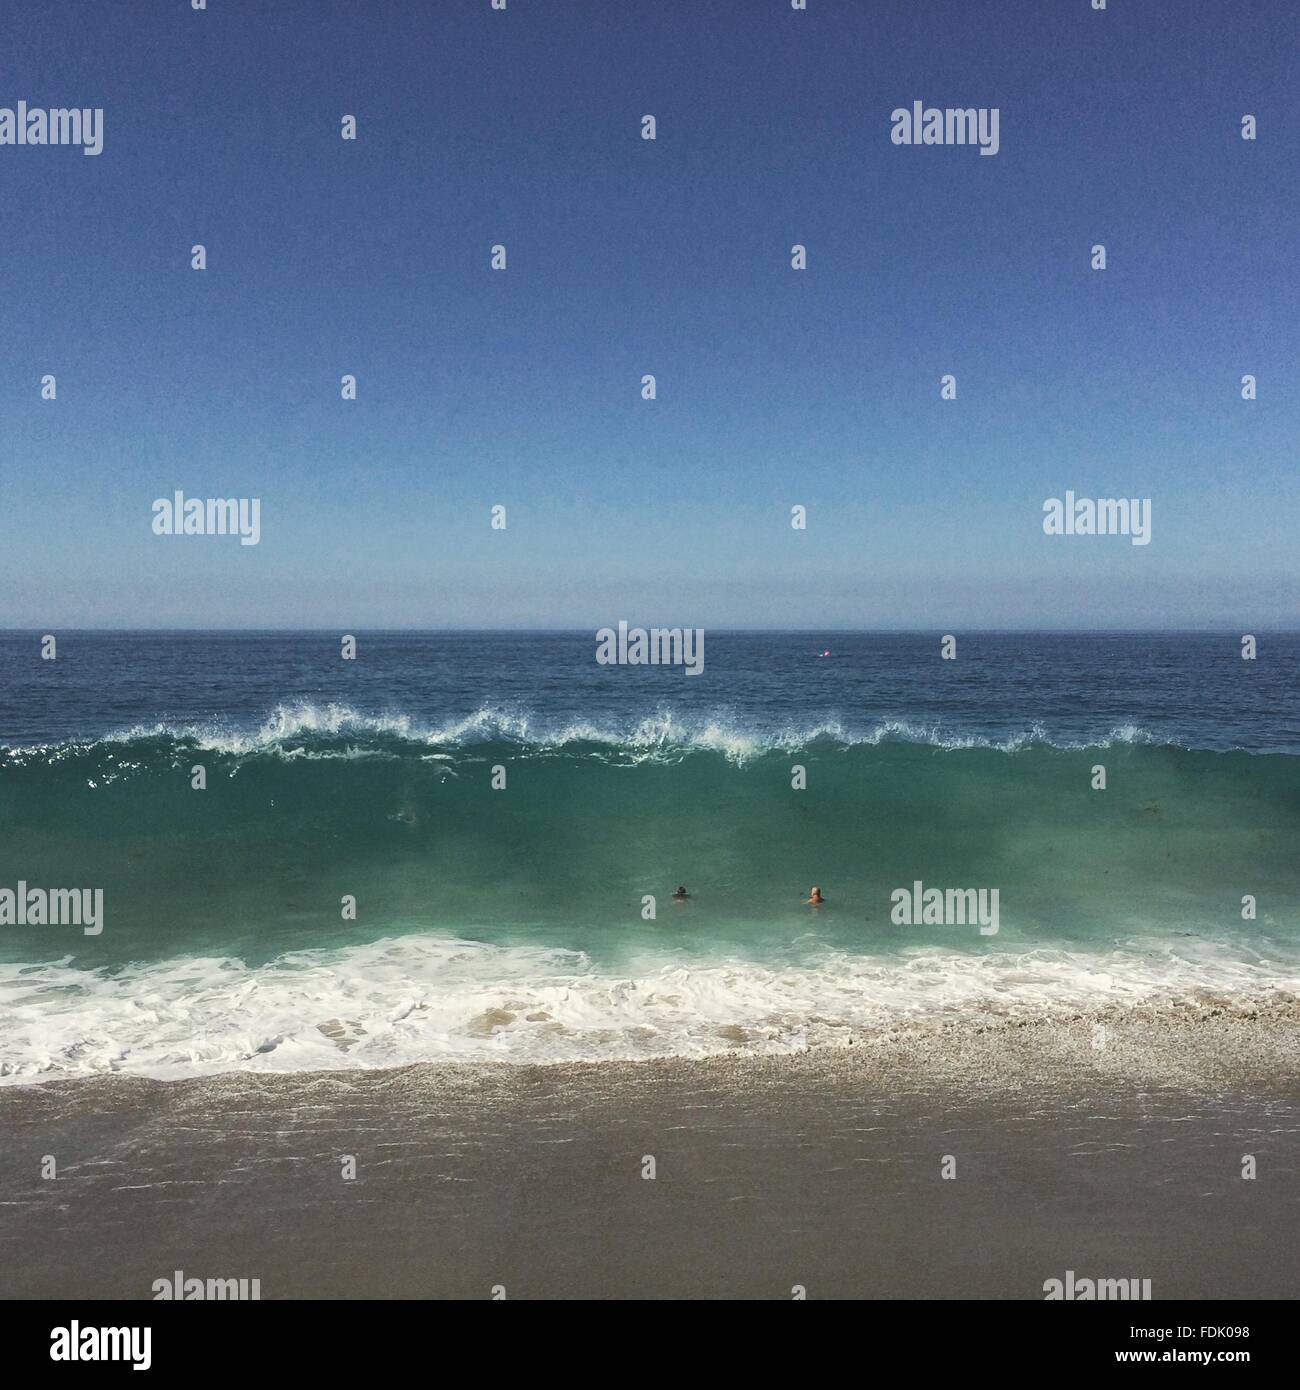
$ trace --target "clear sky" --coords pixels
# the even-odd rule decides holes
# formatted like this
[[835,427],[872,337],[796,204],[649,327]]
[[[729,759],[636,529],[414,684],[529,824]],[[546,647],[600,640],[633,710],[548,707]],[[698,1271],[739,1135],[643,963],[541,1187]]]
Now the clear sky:
[[[970,627],[1300,626],[1300,292],[1300,13],[1293,0],[1108,0],[849,0],[625,0],[421,0],[213,0],[199,13],[185,0],[7,0],[0,14],[0,105],[104,107],[104,152],[0,145],[0,626],[598,626],[617,621],[707,626]],[[1042,502],[1065,493],[1151,498],[1153,543],[1044,536]],[[151,503],[180,489],[193,496],[261,498],[262,542],[154,536]],[[1000,109],[1000,151],[893,145],[889,113],[911,103]],[[808,507],[808,531],[790,529],[791,505]],[[340,400],[342,374],[358,377],[358,400]],[[792,244],[807,245],[808,270],[790,269]],[[1258,377],[1259,400],[1241,400],[1243,374]],[[1244,113],[1258,117],[1258,140],[1239,138]],[[658,400],[641,400],[642,374],[657,376]],[[57,401],[40,400],[43,374],[57,376]],[[358,140],[340,139],[342,115],[357,116]],[[957,400],[939,399],[943,374],[957,376]],[[206,245],[209,269],[190,269],[193,244]],[[489,269],[496,242],[507,246],[508,270]],[[495,503],[508,508],[505,532],[488,527]],[[1092,271],[1089,248],[1101,242],[1109,268]]]

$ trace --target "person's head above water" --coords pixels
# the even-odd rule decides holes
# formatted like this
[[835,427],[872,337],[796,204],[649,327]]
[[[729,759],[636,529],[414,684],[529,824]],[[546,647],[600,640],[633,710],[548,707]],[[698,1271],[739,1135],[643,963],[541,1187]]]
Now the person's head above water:
[[806,901],[810,904],[819,904],[824,901],[819,886],[813,886],[810,890],[810,898]]
[[685,898],[689,896],[685,887],[686,886],[678,886],[673,896],[676,898],[681,899]]

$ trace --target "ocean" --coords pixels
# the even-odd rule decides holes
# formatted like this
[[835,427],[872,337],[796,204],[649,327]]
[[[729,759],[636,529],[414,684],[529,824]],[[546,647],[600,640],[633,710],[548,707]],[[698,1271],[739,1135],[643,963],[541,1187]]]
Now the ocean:
[[[0,1081],[9,1085],[107,1073],[172,1078],[232,1071],[307,1072],[442,1061],[567,1062],[791,1052],[972,1020],[1063,1020],[1118,1005],[1183,1013],[1300,993],[1300,634],[1258,633],[1258,659],[1242,660],[1240,633],[958,634],[956,660],[940,659],[940,634],[707,632],[704,669],[597,665],[595,633],[360,633],[355,661],[340,659],[340,633],[59,633],[56,661],[41,659],[40,633],[0,633],[0,888],[101,888],[104,930],[93,937],[74,925],[0,924]],[[997,932],[966,922],[898,922],[894,895],[915,885],[998,891]],[[827,903],[803,904],[816,883]]]

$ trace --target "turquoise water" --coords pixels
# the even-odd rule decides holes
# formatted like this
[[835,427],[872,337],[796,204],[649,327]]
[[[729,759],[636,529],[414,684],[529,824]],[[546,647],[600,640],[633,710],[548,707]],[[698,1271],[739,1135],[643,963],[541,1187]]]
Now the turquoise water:
[[[230,1066],[304,1067],[482,1055],[518,1059],[801,1047],[896,1023],[1154,1001],[1168,1006],[1298,987],[1300,764],[1291,682],[1297,639],[1265,639],[1261,666],[1241,661],[1231,636],[965,638],[958,663],[941,663],[931,637],[718,636],[704,674],[595,667],[590,637],[382,637],[372,667],[346,668],[331,637],[88,637],[66,643],[57,673],[31,660],[31,638],[10,637],[0,773],[0,884],[102,888],[105,930],[89,937],[74,926],[0,926],[0,1069],[15,1080],[111,1068],[164,1074]],[[927,887],[998,890],[997,933],[966,923],[904,924],[891,919],[892,893],[919,880]],[[827,895],[823,908],[802,905],[813,882]]]

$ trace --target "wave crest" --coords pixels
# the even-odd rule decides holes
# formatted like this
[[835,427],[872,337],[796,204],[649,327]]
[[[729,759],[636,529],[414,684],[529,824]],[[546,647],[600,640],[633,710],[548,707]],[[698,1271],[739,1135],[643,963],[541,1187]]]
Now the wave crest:
[[1003,737],[965,734],[903,719],[885,719],[857,729],[836,718],[800,726],[747,728],[720,714],[687,716],[666,709],[619,724],[580,719],[542,719],[528,712],[486,705],[465,716],[436,725],[399,712],[364,713],[343,704],[300,701],[277,705],[257,728],[237,728],[225,723],[137,725],[102,737],[2,750],[9,759],[23,761],[36,754],[55,755],[95,749],[163,743],[237,757],[273,754],[302,756],[315,749],[326,755],[362,756],[365,751],[451,749],[489,743],[513,744],[524,752],[590,751],[621,752],[633,759],[680,756],[695,751],[712,751],[738,763],[772,752],[788,753],[826,744],[845,748],[902,742],[951,751],[981,748],[1010,753],[1038,747],[1062,750],[1160,744],[1162,740],[1133,724],[1118,725],[1092,743],[1054,739],[1040,724]]

